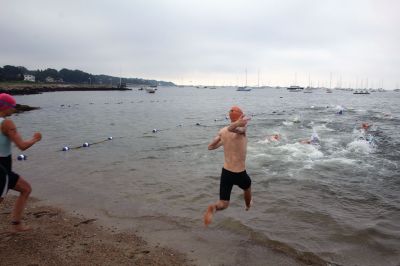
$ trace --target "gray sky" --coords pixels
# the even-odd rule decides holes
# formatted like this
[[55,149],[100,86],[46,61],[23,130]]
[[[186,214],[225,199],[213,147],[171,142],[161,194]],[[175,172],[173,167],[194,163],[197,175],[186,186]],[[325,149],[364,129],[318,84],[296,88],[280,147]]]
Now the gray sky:
[[22,65],[30,69],[59,68],[79,69],[90,73],[164,80],[187,84],[244,85],[246,68],[248,73],[248,85],[257,85],[259,75],[261,84],[293,85],[297,76],[297,85],[308,85],[310,75],[312,84],[329,86],[330,74],[332,72],[332,88],[342,79],[342,86],[355,86],[356,80],[377,87],[382,81],[385,89],[394,89],[400,81],[400,0],[335,0],[329,1],[319,0],[179,0],[132,0],[94,1],[58,0],[44,1],[0,0],[0,64]]

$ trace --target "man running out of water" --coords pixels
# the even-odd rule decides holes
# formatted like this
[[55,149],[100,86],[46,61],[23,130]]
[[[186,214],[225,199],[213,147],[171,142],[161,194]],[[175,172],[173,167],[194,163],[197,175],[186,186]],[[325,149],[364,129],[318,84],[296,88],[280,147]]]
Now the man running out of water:
[[41,133],[35,132],[31,140],[23,140],[12,120],[5,118],[15,113],[16,101],[10,94],[1,93],[0,96],[0,173],[0,204],[10,188],[20,193],[15,203],[12,215],[11,227],[13,232],[27,231],[31,227],[24,226],[21,221],[22,217],[22,214],[28,198],[31,192],[31,187],[28,182],[16,173],[12,171],[11,141],[12,143],[13,141],[20,150],[26,150],[37,142],[41,140]]
[[231,192],[234,184],[238,186],[244,191],[244,198],[247,211],[251,206],[251,201],[252,197],[251,192],[251,180],[246,171],[245,163],[247,148],[247,138],[246,133],[248,118],[245,117],[242,111],[238,106],[233,106],[229,112],[229,116],[231,120],[231,124],[221,129],[217,135],[208,146],[208,150],[213,150],[223,146],[224,150],[224,167],[223,165],[220,181],[220,192],[219,201],[213,204],[209,205],[204,215],[204,223],[206,226],[210,224],[214,213],[227,208],[229,204]]

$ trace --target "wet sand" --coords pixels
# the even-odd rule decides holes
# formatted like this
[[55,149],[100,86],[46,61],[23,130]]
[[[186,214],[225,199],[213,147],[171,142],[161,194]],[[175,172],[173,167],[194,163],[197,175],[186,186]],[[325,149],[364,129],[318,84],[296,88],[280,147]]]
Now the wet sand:
[[15,234],[9,233],[10,212],[16,197],[9,194],[0,205],[0,265],[192,265],[184,254],[164,247],[149,244],[133,232],[125,231],[121,232],[113,228],[107,228],[96,224],[97,220],[86,217],[70,215],[60,209],[40,204],[38,200],[31,198],[25,210],[24,222],[33,228],[33,231]]

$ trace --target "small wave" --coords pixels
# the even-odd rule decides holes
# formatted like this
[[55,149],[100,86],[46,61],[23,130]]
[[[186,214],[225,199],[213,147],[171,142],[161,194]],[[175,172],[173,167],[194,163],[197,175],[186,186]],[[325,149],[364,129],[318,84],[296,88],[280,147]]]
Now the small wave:
[[352,142],[347,145],[347,150],[351,152],[359,153],[370,154],[373,150],[373,148],[369,141],[363,139],[359,139]]
[[282,124],[286,126],[292,126],[294,123],[290,121],[283,121]]
[[267,137],[266,139],[257,141],[257,143],[262,144],[267,144],[271,142],[269,141]]
[[278,147],[277,149],[281,150],[281,152],[289,154],[290,157],[294,159],[302,160],[311,159],[318,159],[323,157],[325,155],[314,145],[296,143],[294,144],[288,144]]
[[326,126],[326,124],[321,124],[323,125],[319,125],[312,127],[315,129],[313,130],[320,131],[335,131],[335,130]]
[[343,157],[339,157],[341,158],[330,158],[321,160],[321,163],[324,163],[332,165],[351,165],[358,164],[358,161],[356,160]]
[[256,231],[250,227],[244,224],[239,221],[232,218],[227,218],[222,221],[218,226],[233,232],[248,235],[251,241],[253,241],[259,245],[264,246],[283,253],[291,257],[308,265],[334,265],[318,256],[317,254],[311,252],[303,251],[298,250],[286,243],[272,239],[267,236],[266,235]]

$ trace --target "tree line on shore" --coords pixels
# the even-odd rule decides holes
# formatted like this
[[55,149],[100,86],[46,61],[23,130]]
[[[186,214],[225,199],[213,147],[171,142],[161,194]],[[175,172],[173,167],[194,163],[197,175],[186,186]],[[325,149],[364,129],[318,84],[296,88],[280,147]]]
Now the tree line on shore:
[[80,70],[71,70],[64,68],[59,71],[55,69],[49,68],[42,70],[29,70],[22,66],[16,66],[6,65],[0,68],[0,82],[16,82],[24,80],[24,75],[33,75],[35,78],[35,82],[49,82],[50,79],[52,82],[61,83],[88,84],[99,84],[115,86],[121,83],[136,85],[146,85],[153,86],[157,85],[162,86],[174,86],[175,84],[171,82],[153,80],[149,80],[137,78],[123,78],[106,75],[93,75]]

